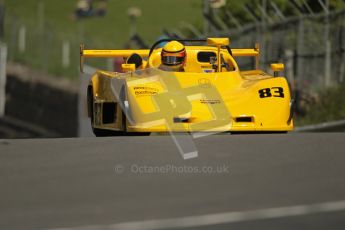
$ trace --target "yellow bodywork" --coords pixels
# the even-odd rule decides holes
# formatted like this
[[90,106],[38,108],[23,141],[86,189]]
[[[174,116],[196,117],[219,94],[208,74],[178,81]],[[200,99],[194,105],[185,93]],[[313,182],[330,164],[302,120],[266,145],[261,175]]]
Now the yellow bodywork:
[[[262,131],[275,132],[285,132],[293,129],[290,92],[288,84],[285,78],[280,76],[274,77],[260,70],[240,71],[235,59],[238,56],[248,56],[259,57],[259,49],[232,49],[232,56],[225,47],[227,40],[214,38],[208,40],[208,46],[186,46],[187,60],[184,72],[166,72],[159,69],[161,48],[154,49],[148,60],[149,50],[81,50],[81,57],[128,57],[135,52],[145,59],[142,66],[135,71],[123,73],[97,71],[91,78],[89,89],[89,114],[92,120],[93,128],[133,133],[148,132],[258,132]],[[216,67],[211,63],[199,58],[203,55],[213,55],[217,58]],[[133,70],[133,64],[131,67],[123,65],[128,70]],[[275,65],[277,71],[281,65]]]

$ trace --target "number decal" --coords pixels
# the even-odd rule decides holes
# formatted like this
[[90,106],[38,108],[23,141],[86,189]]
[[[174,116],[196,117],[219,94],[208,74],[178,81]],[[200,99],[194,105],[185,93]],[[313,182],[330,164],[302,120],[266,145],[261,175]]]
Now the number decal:
[[[273,87],[271,88],[267,88],[261,89],[257,92],[259,92],[259,96],[260,98],[275,97],[279,97],[283,98],[285,97],[283,88],[281,87]],[[272,93],[271,91],[272,89]]]
[[272,96],[270,88],[267,88],[259,90],[260,99],[261,98],[271,97]]
[[283,88],[279,87],[272,87],[272,90],[274,90],[274,95],[272,96],[276,97],[279,97],[284,98],[284,95]]

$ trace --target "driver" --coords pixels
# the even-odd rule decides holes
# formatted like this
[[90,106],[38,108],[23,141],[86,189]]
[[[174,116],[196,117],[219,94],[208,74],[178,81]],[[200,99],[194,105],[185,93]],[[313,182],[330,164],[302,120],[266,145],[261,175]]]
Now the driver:
[[158,68],[165,71],[180,72],[184,72],[184,67],[186,59],[186,51],[184,45],[177,41],[169,41],[163,48],[161,54],[161,64]]

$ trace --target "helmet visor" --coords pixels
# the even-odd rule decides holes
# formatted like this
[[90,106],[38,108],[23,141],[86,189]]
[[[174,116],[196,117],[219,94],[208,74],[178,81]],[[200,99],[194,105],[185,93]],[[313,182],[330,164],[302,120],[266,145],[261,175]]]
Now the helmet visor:
[[162,59],[162,63],[165,65],[171,66],[183,64],[184,60],[184,57],[183,56],[177,57],[179,56],[163,56]]

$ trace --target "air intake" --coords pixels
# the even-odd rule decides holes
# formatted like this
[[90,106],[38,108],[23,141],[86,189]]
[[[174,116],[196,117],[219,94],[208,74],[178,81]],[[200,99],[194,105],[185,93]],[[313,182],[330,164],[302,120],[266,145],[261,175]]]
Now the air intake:
[[190,122],[189,118],[186,118],[174,117],[173,120],[174,123],[189,123]]
[[243,117],[237,117],[236,116],[235,121],[241,123],[239,122],[244,123],[248,123],[253,122],[254,118],[253,120],[253,117],[245,116]]

